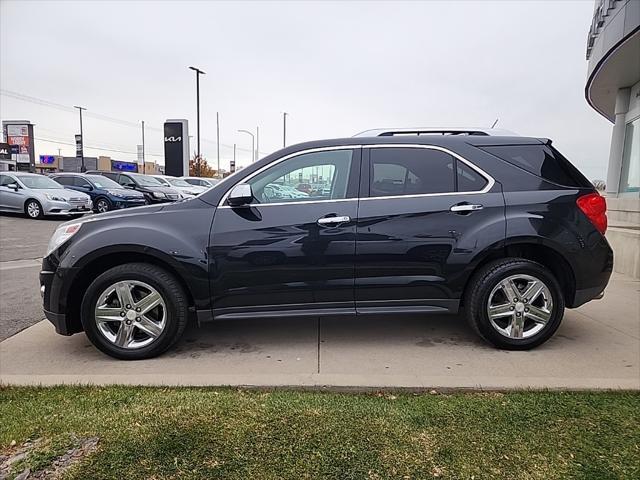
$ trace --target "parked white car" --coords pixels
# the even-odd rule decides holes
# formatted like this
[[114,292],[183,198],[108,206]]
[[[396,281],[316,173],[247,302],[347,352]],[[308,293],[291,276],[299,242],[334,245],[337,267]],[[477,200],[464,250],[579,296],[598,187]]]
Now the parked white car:
[[195,196],[207,190],[208,188],[196,185],[191,184],[187,182],[182,178],[174,177],[166,175],[150,175],[157,179],[164,185],[179,190],[183,195],[188,196]]
[[210,188],[217,184],[220,180],[219,179],[204,177],[198,177],[184,176],[180,177],[189,184],[204,187],[206,189]]
[[23,172],[1,172],[0,177],[0,211],[22,213],[33,219],[40,219],[47,215],[81,215],[92,211],[93,206],[90,196],[84,193],[66,189],[54,180],[43,175]]

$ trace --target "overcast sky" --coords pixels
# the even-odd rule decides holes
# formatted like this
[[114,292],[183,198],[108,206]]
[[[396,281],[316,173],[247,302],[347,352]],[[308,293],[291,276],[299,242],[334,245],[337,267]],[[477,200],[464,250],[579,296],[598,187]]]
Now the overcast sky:
[[[74,154],[74,135],[79,131],[77,114],[69,110],[75,104],[88,108],[84,121],[85,145],[104,147],[100,150],[87,148],[86,155],[106,154],[121,160],[135,160],[135,153],[110,152],[105,149],[135,152],[141,134],[135,124],[145,119],[148,158],[162,163],[162,125],[166,118],[188,118],[191,136],[196,132],[195,74],[186,67],[192,64],[207,72],[201,79],[201,127],[203,155],[215,166],[216,111],[220,112],[222,168],[227,167],[232,150],[226,146],[238,143],[238,164],[248,164],[251,138],[236,130],[260,128],[260,156],[282,147],[282,111],[289,112],[287,144],[321,138],[350,136],[365,129],[389,126],[489,126],[499,117],[498,126],[525,135],[549,137],[589,178],[605,178],[612,125],[589,107],[583,97],[586,78],[585,42],[593,11],[593,1],[352,2],[238,2],[230,3],[201,1],[79,2],[2,0],[0,6],[0,116],[2,120],[27,119],[35,123],[36,154]],[[91,114],[125,121],[118,122],[97,118]]]

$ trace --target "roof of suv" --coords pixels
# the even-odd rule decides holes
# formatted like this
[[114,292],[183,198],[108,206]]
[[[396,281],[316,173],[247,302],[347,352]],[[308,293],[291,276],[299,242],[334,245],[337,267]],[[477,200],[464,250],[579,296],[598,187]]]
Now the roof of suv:
[[487,136],[517,136],[517,134],[508,130],[479,127],[415,127],[413,128],[383,128],[367,130],[354,135],[354,137],[378,137],[382,136],[437,135]]

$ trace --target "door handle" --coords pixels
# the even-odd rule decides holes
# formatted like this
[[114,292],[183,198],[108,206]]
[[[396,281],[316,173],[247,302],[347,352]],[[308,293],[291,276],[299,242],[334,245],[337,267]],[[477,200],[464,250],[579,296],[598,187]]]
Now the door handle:
[[470,212],[483,209],[483,205],[477,204],[458,204],[450,207],[450,211],[456,213],[461,213]]
[[337,224],[346,223],[351,221],[351,218],[348,216],[332,216],[330,217],[323,217],[318,219],[317,222],[318,225],[332,225]]

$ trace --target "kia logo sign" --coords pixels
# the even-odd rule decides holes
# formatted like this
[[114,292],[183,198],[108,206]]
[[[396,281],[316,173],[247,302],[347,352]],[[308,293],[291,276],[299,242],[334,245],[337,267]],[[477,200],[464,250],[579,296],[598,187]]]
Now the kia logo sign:
[[165,137],[164,140],[166,142],[180,142],[182,141],[182,137],[181,136],[175,137],[176,136],[172,136],[168,137]]

